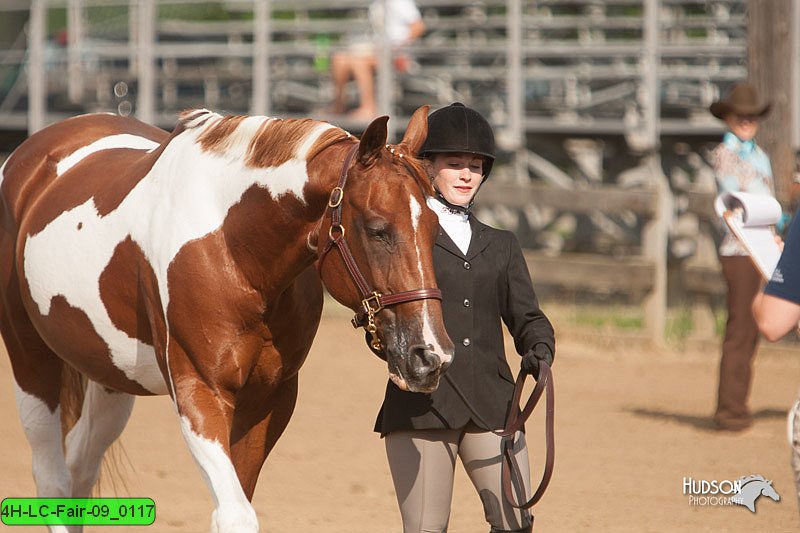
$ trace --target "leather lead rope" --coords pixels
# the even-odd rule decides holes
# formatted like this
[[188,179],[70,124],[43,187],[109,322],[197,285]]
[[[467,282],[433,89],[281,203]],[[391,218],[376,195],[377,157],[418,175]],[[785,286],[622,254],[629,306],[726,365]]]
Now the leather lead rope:
[[[551,368],[547,363],[540,361],[539,377],[533,390],[524,407],[519,409],[521,397],[527,375],[520,370],[516,380],[511,408],[508,414],[504,428],[500,430],[488,430],[501,437],[501,449],[502,459],[501,480],[505,498],[511,506],[520,509],[529,509],[539,501],[545,492],[552,476],[555,455],[554,438],[554,388]],[[518,492],[524,490],[523,477],[514,453],[515,436],[524,426],[544,392],[546,396],[545,431],[546,445],[546,456],[544,469],[539,485],[530,500],[519,503],[519,497],[514,494],[515,486]],[[465,404],[477,422],[487,428],[491,428],[482,418],[450,376],[445,372],[444,377]]]
[[371,336],[371,346],[377,350],[383,350],[377,334],[377,327],[375,321],[375,315],[385,307],[416,300],[433,298],[441,300],[441,291],[437,288],[427,288],[404,291],[385,295],[373,289],[360,270],[345,239],[345,228],[342,224],[342,204],[344,196],[344,189],[348,173],[358,151],[359,144],[355,144],[348,152],[344,160],[337,184],[331,192],[328,203],[328,207],[331,213],[331,224],[328,231],[329,239],[325,246],[320,253],[317,268],[321,272],[322,264],[329,251],[335,246],[339,251],[345,265],[351,277],[359,290],[362,300],[362,310],[356,313],[351,322],[354,328],[363,327]]

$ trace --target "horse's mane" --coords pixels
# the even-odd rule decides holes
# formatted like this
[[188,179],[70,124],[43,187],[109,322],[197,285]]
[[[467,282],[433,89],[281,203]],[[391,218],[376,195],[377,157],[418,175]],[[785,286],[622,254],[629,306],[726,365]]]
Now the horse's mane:
[[405,145],[388,145],[390,157],[401,161],[420,187],[425,196],[434,196],[434,188],[420,159],[406,149]]
[[309,161],[323,150],[333,144],[352,137],[348,132],[328,123],[307,118],[297,119],[284,119],[259,116],[232,115],[224,116],[205,109],[196,109],[183,112],[180,116],[178,127],[184,130],[200,130],[198,142],[203,150],[243,160],[247,166],[258,168],[277,166],[299,155]]
[[[308,161],[330,146],[353,137],[350,133],[329,123],[308,118],[294,119],[283,119],[260,116],[228,115],[224,116],[206,109],[193,109],[182,112],[176,130],[200,130],[198,142],[203,150],[242,159],[249,167],[260,168],[276,166],[296,156],[298,152]],[[425,195],[430,196],[434,195],[433,187],[420,160],[403,145],[387,145],[388,152],[382,151],[383,157],[393,158],[393,163],[401,162],[416,181]],[[369,161],[366,165],[371,166],[376,161]],[[310,141],[310,146],[304,145]]]

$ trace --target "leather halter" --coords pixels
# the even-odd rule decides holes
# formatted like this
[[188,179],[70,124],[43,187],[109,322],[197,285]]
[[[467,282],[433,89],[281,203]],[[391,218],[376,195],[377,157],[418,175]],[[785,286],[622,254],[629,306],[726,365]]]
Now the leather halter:
[[371,336],[371,345],[376,350],[383,350],[378,336],[374,318],[376,314],[386,307],[417,300],[434,298],[442,300],[441,291],[437,288],[428,288],[409,290],[391,294],[383,294],[372,288],[360,270],[345,239],[345,228],[342,224],[342,203],[344,195],[344,188],[348,173],[360,145],[356,144],[349,151],[346,156],[342,167],[337,185],[332,191],[329,198],[328,207],[331,213],[331,224],[328,232],[329,240],[320,254],[317,271],[321,272],[323,262],[327,254],[335,245],[338,249],[345,265],[360,293],[362,309],[355,314],[351,321],[354,328],[363,327]]

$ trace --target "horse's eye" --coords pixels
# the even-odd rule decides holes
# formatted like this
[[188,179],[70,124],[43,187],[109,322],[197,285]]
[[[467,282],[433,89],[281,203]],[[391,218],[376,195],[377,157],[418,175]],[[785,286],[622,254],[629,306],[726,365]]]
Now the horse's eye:
[[383,221],[379,222],[366,224],[366,232],[370,238],[389,244],[393,243],[393,231],[391,226],[388,222]]

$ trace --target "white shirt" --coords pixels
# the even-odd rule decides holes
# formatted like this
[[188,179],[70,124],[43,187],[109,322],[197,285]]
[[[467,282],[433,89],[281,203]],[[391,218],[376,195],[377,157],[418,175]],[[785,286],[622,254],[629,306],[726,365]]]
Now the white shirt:
[[421,14],[413,0],[385,0],[388,11],[388,17],[384,17],[383,6],[383,2],[379,1],[374,1],[369,7],[369,18],[377,38],[380,39],[384,24],[384,20],[387,20],[386,32],[389,43],[394,46],[398,46],[406,43],[410,36],[410,26],[414,23],[421,19]]
[[471,239],[471,227],[468,221],[468,215],[463,213],[454,212],[437,199],[433,197],[427,197],[427,204],[436,214],[439,220],[440,225],[462,252],[466,255]]

